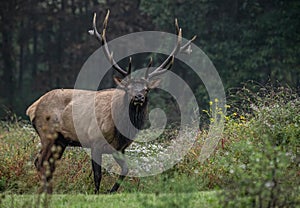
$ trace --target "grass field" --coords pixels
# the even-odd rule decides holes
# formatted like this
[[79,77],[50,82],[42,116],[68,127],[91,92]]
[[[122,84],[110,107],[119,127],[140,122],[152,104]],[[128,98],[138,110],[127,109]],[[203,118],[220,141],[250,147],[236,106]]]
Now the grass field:
[[[236,105],[232,104],[228,107],[223,135],[215,151],[204,163],[197,161],[207,134],[207,129],[204,128],[195,132],[196,140],[193,146],[181,161],[163,173],[147,177],[127,177],[121,186],[117,194],[111,195],[103,194],[110,189],[118,176],[108,170],[104,170],[100,190],[100,195],[93,195],[93,178],[89,153],[81,148],[68,148],[58,165],[53,179],[54,193],[51,197],[44,195],[35,195],[40,186],[39,180],[33,162],[40,148],[39,143],[39,138],[29,123],[25,121],[0,121],[0,208],[40,207],[169,207],[300,207],[300,100],[298,94],[286,88],[270,89],[265,88],[255,93],[247,90],[236,93],[240,96],[239,101]],[[171,128],[159,137],[158,143],[147,143],[147,147],[135,143],[127,150],[134,151],[138,151],[142,157],[159,153],[176,138],[177,131]],[[210,116],[211,109],[204,111]],[[153,132],[149,131],[147,136],[151,137]],[[211,102],[211,108],[217,105]]]
[[41,196],[35,195],[6,195],[2,200],[1,207],[10,208],[8,207],[17,208],[51,207],[60,208],[91,208],[95,207],[116,208],[126,208],[159,207],[163,208],[174,207],[178,207],[182,208],[187,207],[219,207],[216,192],[194,192],[192,193],[161,194],[130,193],[126,193],[110,195],[85,195],[81,194],[73,195],[54,195],[50,196],[42,195]]

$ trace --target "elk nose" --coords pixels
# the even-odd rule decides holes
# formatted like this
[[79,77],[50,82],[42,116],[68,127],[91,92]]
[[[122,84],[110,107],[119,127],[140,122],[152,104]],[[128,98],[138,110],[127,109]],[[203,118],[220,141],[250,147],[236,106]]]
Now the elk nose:
[[135,95],[135,100],[138,101],[144,101],[144,95],[141,93],[137,93],[139,94]]

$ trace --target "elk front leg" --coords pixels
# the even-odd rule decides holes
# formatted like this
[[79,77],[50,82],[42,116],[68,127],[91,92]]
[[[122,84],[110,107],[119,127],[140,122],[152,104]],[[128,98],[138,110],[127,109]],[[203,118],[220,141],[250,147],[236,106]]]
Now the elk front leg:
[[122,152],[122,154],[119,152],[113,154],[113,157],[118,164],[119,164],[121,168],[121,172],[116,182],[110,191],[110,193],[113,193],[117,191],[124,179],[128,173],[128,167],[124,157],[124,152]]
[[97,150],[96,148],[92,148],[91,150],[92,162],[92,168],[94,176],[94,182],[95,188],[94,193],[97,194],[99,193],[100,184],[102,176],[101,169],[102,158],[102,154],[101,151]]

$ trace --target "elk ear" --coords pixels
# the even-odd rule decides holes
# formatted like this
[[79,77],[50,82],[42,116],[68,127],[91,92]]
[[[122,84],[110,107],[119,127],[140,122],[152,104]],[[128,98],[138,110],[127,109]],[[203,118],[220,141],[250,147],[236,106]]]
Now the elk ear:
[[161,79],[156,79],[151,81],[150,81],[148,85],[149,90],[150,89],[153,89],[158,87],[161,81]]
[[122,89],[126,88],[126,82],[120,78],[116,77],[113,78],[118,87],[122,88]]

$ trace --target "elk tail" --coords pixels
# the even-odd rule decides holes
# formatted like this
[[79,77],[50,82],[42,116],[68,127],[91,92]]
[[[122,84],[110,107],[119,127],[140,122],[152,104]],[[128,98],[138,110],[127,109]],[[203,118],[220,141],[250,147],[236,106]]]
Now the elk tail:
[[26,111],[26,115],[29,116],[31,122],[33,122],[33,121],[36,116],[35,114],[36,110],[37,107],[41,99],[41,98],[36,101],[30,106],[28,108]]

